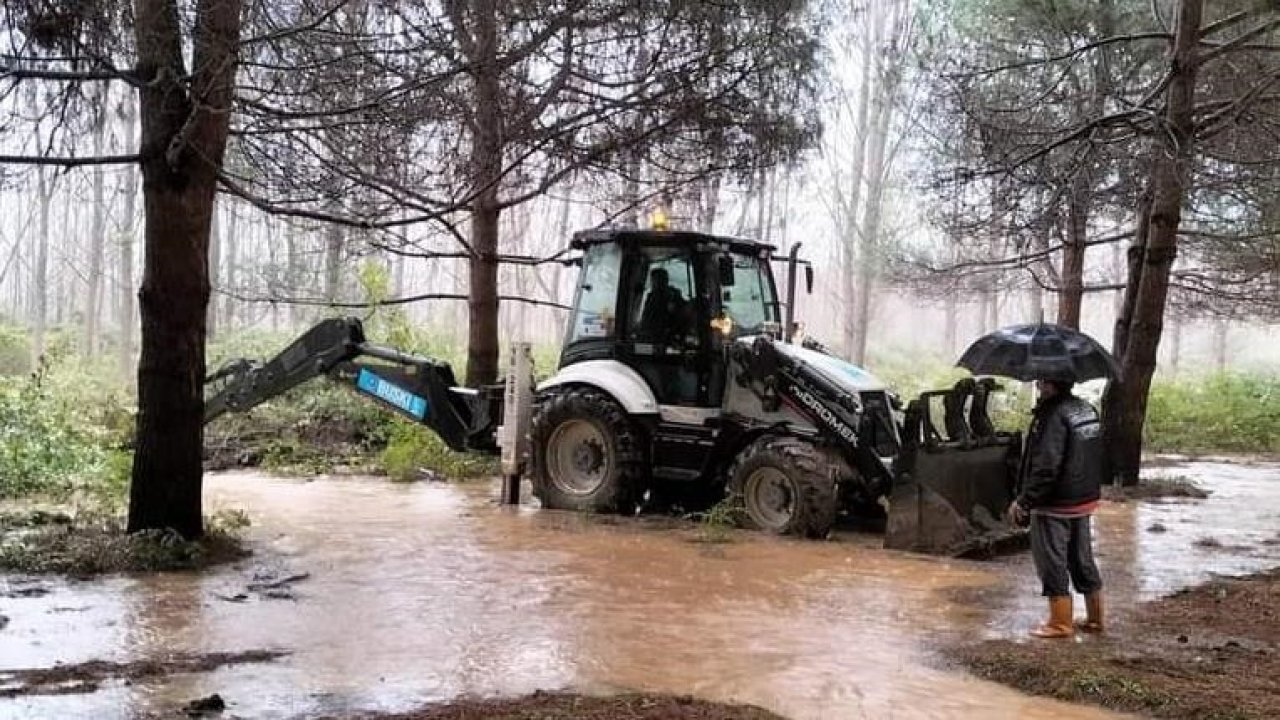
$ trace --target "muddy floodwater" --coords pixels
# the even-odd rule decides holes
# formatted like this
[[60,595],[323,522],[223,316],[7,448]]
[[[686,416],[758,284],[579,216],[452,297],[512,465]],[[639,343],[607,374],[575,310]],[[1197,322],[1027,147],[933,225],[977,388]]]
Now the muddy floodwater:
[[[925,558],[881,550],[877,536],[847,530],[828,542],[791,541],[735,532],[730,542],[703,542],[698,529],[649,521],[600,519],[496,504],[495,485],[395,484],[368,478],[301,480],[234,472],[208,478],[210,506],[241,508],[251,517],[255,558],[208,573],[89,581],[39,580],[47,594],[12,598],[23,579],[0,578],[0,612],[10,620],[0,632],[0,670],[88,661],[158,659],[168,654],[276,650],[290,654],[271,663],[229,665],[213,671],[106,683],[95,693],[0,698],[0,718],[122,718],[171,713],[193,699],[217,692],[228,702],[228,717],[289,718],[408,708],[461,695],[507,695],[549,688],[601,692],[627,689],[694,694],[708,699],[755,703],[791,718],[1103,718],[1111,713],[1025,696],[946,667],[935,649],[957,637],[1019,636],[1043,612],[1027,553],[987,562]],[[1280,464],[1191,463],[1159,469],[1159,474],[1187,476],[1213,492],[1209,499],[1108,503],[1097,519],[1099,557],[1115,610],[1221,573],[1237,574],[1280,565]]]

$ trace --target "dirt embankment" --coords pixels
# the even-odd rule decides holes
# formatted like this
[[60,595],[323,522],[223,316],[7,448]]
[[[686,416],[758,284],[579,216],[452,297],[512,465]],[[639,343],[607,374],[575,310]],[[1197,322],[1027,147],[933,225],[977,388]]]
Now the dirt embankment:
[[1104,636],[1081,636],[1083,641],[989,641],[953,649],[952,656],[981,676],[1030,693],[1157,717],[1196,720],[1245,720],[1280,717],[1280,569],[1238,579],[1221,579],[1142,605],[1125,623],[1113,623]]
[[405,714],[360,716],[351,720],[786,720],[759,707],[713,703],[685,696],[634,694],[599,697],[560,693],[540,693],[513,699],[488,699],[466,700],[431,706]]

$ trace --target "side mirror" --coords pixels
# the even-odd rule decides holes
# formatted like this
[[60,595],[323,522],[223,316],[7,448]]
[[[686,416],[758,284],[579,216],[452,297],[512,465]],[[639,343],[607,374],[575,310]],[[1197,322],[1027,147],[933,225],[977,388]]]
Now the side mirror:
[[735,265],[732,257],[725,255],[721,255],[717,258],[718,280],[721,287],[728,287],[735,284]]
[[807,294],[812,294],[814,281],[814,271],[812,265],[805,265],[805,278]]

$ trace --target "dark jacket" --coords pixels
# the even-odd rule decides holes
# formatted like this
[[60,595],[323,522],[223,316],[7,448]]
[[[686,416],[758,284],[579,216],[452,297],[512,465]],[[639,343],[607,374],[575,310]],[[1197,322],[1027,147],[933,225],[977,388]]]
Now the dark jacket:
[[1039,402],[1033,411],[1033,420],[1029,431],[1020,475],[1021,489],[1018,502],[1024,509],[1068,507],[1100,499],[1106,468],[1099,414],[1089,403],[1072,395],[1062,395]]

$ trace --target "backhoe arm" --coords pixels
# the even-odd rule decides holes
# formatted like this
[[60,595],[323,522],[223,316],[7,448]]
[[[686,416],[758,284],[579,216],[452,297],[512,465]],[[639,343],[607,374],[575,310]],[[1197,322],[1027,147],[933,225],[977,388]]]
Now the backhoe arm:
[[326,375],[398,413],[433,430],[454,451],[477,450],[496,453],[495,431],[502,400],[501,388],[472,389],[457,387],[452,370],[448,364],[368,343],[358,318],[337,318],[321,321],[266,364],[242,360],[233,361],[205,380],[213,389],[205,401],[205,424],[228,412],[245,412],[315,377]]

